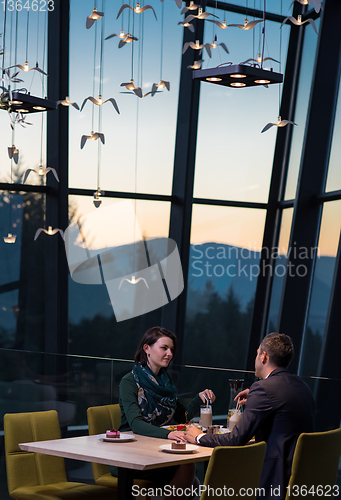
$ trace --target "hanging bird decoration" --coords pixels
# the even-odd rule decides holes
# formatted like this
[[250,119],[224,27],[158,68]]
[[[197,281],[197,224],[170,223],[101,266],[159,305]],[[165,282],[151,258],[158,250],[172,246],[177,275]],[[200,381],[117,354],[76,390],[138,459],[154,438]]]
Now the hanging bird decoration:
[[153,83],[151,93],[152,98],[156,92],[157,94],[158,89],[166,88],[169,92],[170,88],[170,82],[162,80],[161,79],[159,84]]
[[148,283],[147,282],[145,278],[141,277],[140,276],[137,280],[133,274],[131,281],[127,278],[123,278],[120,282],[119,289],[120,289],[124,281],[126,281],[131,284],[136,284],[142,280],[145,284],[148,289],[149,289]]
[[230,26],[228,25],[226,25],[226,20],[224,19],[222,23],[220,21],[212,20],[208,20],[208,22],[210,22],[214,23],[221,29],[226,29]]
[[122,48],[126,43],[131,43],[134,41],[138,41],[138,39],[134,36],[129,33],[126,33],[126,35],[122,29],[119,35],[114,33],[105,38],[105,40],[107,40],[116,36],[120,38],[119,45],[118,43],[118,48]]
[[104,16],[104,13],[102,12],[97,11],[97,9],[98,8],[94,7],[93,11],[90,16],[87,17],[86,22],[86,29],[90,29],[96,20],[97,20]]
[[100,198],[101,196],[105,194],[105,193],[103,190],[102,192],[99,186],[98,189],[94,192],[94,196],[93,203],[96,208],[97,208],[101,205],[102,201]]
[[63,240],[65,240],[64,234],[63,230],[62,230],[58,228],[52,229],[52,226],[48,226],[48,228],[47,230],[43,228],[39,228],[36,232],[34,237],[34,241],[36,241],[40,234],[43,232],[50,236],[51,236],[59,232]]
[[132,11],[138,14],[142,13],[148,9],[150,9],[153,11],[156,21],[157,19],[157,17],[154,8],[150,5],[146,5],[142,7],[141,7],[139,2],[136,3],[136,8],[134,8],[127,4],[122,5],[117,15],[116,19],[118,19],[123,10],[127,8],[131,9]]
[[[208,46],[212,49],[218,48],[216,47],[221,46],[226,53],[229,53],[227,46],[222,42],[217,44],[217,36],[216,34],[212,43],[213,44],[204,44],[206,45],[210,45]],[[207,51],[207,47],[205,45],[205,47]]]
[[198,39],[197,39],[195,43],[191,41],[192,42],[187,42],[184,44],[182,54],[184,54],[189,47],[190,47],[195,50],[199,50],[199,54],[203,53],[202,52],[202,49],[205,48],[210,58],[211,58],[211,44],[208,43],[204,44],[200,44]]
[[293,0],[289,7],[289,9],[292,7],[295,2],[296,1],[303,5],[313,4],[314,9],[316,13],[320,13],[319,12],[321,8],[321,0]]
[[230,24],[226,26],[229,27],[236,27],[243,30],[251,30],[259,23],[264,21],[262,19],[258,20],[254,20],[249,22],[247,18],[246,18],[243,25],[241,24]]
[[189,28],[190,31],[193,32],[195,31],[194,26],[190,23],[184,21],[182,22],[178,22],[178,25],[181,25],[186,28],[186,27]]
[[205,60],[202,59],[194,61],[193,65],[190,65],[186,67],[189,69],[200,69],[202,65],[202,64],[204,61]]
[[122,86],[126,88],[127,90],[131,90],[134,93],[139,97],[142,98],[142,90],[140,87],[136,87],[132,78],[129,83],[122,83],[120,84],[121,88]]
[[58,182],[60,182],[59,179],[58,175],[55,169],[50,167],[49,167],[45,169],[44,170],[42,165],[40,165],[38,170],[32,169],[27,169],[25,172],[23,180],[23,184],[25,184],[26,181],[30,173],[30,172],[34,172],[39,175],[41,176],[46,175],[51,171]]
[[207,19],[207,17],[212,16],[217,18],[219,17],[215,15],[207,12],[203,12],[203,9],[200,7],[198,11],[198,15],[191,14],[187,16],[184,20],[185,23],[189,22],[194,19],[198,19],[203,20]]
[[61,100],[57,101],[57,105],[61,105],[60,104],[67,107],[69,106],[73,106],[75,109],[79,111],[79,107],[77,103],[75,102],[70,102],[69,100],[69,96],[66,96],[65,100]]
[[248,63],[252,61],[259,64],[262,64],[264,61],[269,60],[273,61],[280,64],[280,61],[279,61],[275,59],[270,57],[266,57],[262,59],[260,52],[257,59],[251,58],[250,58],[245,61],[239,64],[243,65]]
[[105,145],[105,137],[103,133],[95,132],[91,131],[91,135],[90,136],[86,135],[83,135],[81,138],[81,142],[80,146],[82,150],[87,140],[96,140],[100,139],[103,145],[104,143]]
[[13,243],[11,244],[15,243],[16,239],[16,235],[11,235],[13,234],[9,232],[7,237],[3,237],[5,243]]
[[311,24],[316,34],[318,34],[318,32],[316,26],[316,25],[313,19],[309,18],[304,21],[302,21],[302,16],[300,15],[298,15],[298,19],[296,20],[293,16],[289,16],[284,19],[281,24],[280,29],[285,24],[287,20],[291,21],[294,25],[299,26],[301,26],[308,22]]
[[29,68],[28,63],[28,61],[25,61],[25,63],[23,67],[21,64],[17,64],[9,67],[8,69],[10,69],[16,67],[23,71],[27,72],[30,71],[35,70],[41,73],[46,76],[48,76],[48,74],[38,67],[38,61],[35,66],[36,67]]
[[279,115],[277,123],[269,123],[262,129],[261,133],[265,132],[271,128],[272,126],[276,126],[280,128],[284,127],[289,124],[296,125],[297,125],[295,122],[287,120],[282,120],[280,115]]
[[14,164],[18,164],[19,154],[19,150],[14,146],[16,145],[12,145],[12,147],[8,147],[8,155],[11,160],[13,157],[13,161],[16,163]]
[[91,96],[87,97],[83,102],[80,111],[82,111],[87,101],[89,100],[94,104],[98,106],[100,106],[108,102],[111,102],[117,113],[120,114],[120,112],[117,104],[115,99],[113,98],[109,98],[103,102],[102,97],[99,93],[99,97],[98,100]]
[[198,9],[201,6],[196,4],[195,4],[193,0],[190,0],[190,4],[182,9],[181,14],[185,14],[188,11],[190,11]]

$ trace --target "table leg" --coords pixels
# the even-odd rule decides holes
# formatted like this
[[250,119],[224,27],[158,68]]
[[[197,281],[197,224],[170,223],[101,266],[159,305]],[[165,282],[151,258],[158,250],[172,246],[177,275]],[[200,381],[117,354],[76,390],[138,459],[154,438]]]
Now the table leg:
[[126,469],[118,466],[118,494],[117,498],[120,500],[133,500],[132,491],[134,473],[134,470],[130,469]]

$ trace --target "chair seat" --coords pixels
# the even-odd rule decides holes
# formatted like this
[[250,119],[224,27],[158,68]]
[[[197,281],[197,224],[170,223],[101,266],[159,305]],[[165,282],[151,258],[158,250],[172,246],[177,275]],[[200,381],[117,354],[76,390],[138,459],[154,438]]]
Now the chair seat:
[[11,492],[11,497],[17,500],[50,500],[54,499],[59,500],[73,500],[79,497],[80,500],[114,500],[116,497],[116,492],[111,489],[103,488],[96,486],[73,482],[63,482],[59,483],[18,488]]

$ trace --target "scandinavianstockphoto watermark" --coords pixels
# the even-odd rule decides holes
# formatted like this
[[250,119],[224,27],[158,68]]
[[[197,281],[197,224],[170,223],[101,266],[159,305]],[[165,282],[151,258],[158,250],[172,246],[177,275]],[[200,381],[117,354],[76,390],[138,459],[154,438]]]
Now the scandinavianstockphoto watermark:
[[[293,276],[303,277],[307,274],[308,270],[306,263],[315,257],[320,257],[319,247],[297,247],[295,244],[287,249],[278,247],[257,249],[255,246],[246,248],[224,245],[193,245],[190,266],[190,277],[199,278],[203,276],[215,278],[232,277],[244,277],[249,279],[250,281],[268,273],[272,276],[282,277],[286,275]],[[273,262],[266,264],[265,260],[260,261],[261,254],[266,259]],[[294,259],[295,263],[291,262],[290,258]]]

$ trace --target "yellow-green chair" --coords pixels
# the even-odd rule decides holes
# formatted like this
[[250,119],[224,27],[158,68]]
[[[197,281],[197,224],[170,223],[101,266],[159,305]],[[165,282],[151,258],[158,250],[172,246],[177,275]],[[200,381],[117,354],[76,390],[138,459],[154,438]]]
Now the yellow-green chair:
[[296,446],[293,459],[291,476],[289,482],[286,494],[286,500],[293,499],[297,500],[302,499],[322,497],[334,497],[334,486],[336,482],[339,462],[341,451],[341,428],[325,432],[307,433],[302,433],[299,437]]
[[236,494],[229,494],[229,498],[236,496],[240,488],[245,488],[245,496],[248,491],[247,499],[255,500],[257,493],[256,489],[258,489],[267,445],[264,441],[260,443],[244,446],[217,447],[213,450],[205,476],[204,483],[205,488],[199,500],[204,500],[212,498],[214,490],[219,492],[219,489],[232,492],[232,488]]
[[[114,404],[105,406],[89,407],[87,410],[87,415],[89,431],[89,435],[101,434],[112,428],[119,429],[121,422],[121,413],[119,404]],[[93,476],[96,484],[106,486],[117,489],[117,478],[111,475],[108,465],[96,463],[92,463]],[[135,479],[134,483],[139,485],[142,488],[148,488],[160,486],[153,482],[145,480]]]
[[19,448],[19,443],[57,439],[61,437],[58,415],[55,410],[39,412],[4,414],[4,432],[8,490],[11,497],[17,500],[50,500],[54,499],[67,500],[74,500],[78,499],[87,500],[114,500],[116,496],[112,489],[99,486],[67,481],[64,458],[24,451]]

